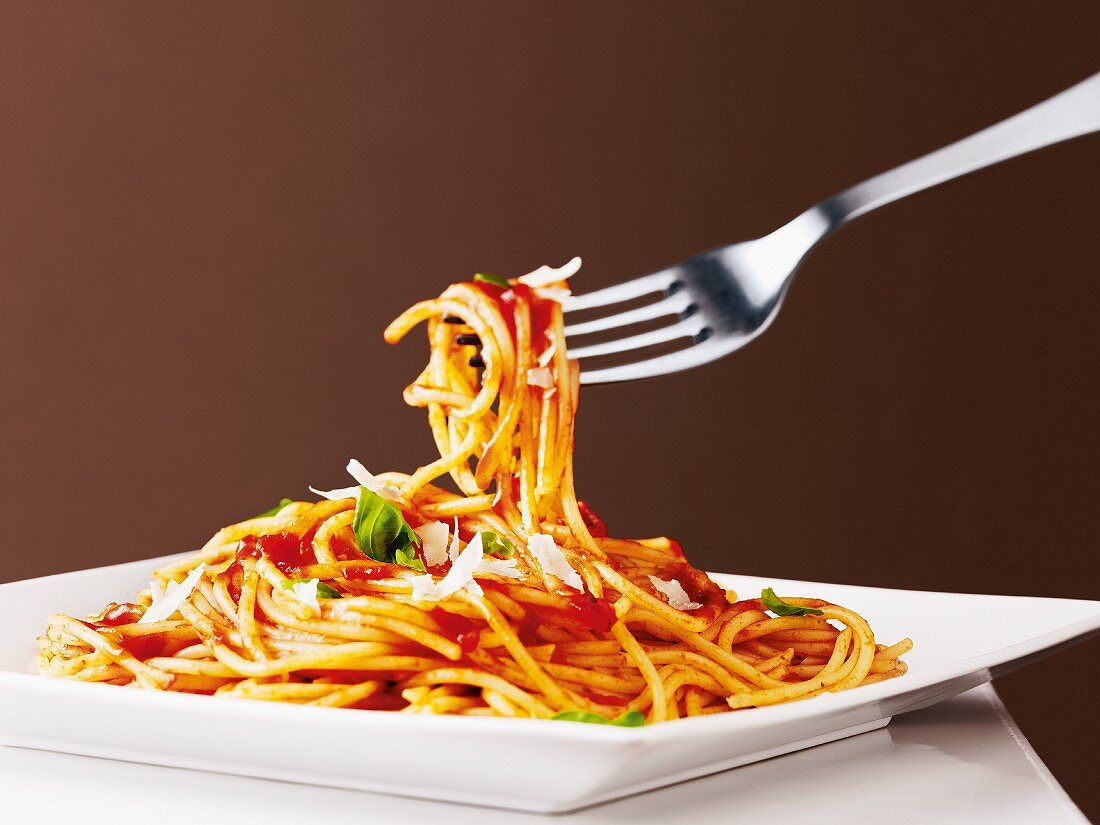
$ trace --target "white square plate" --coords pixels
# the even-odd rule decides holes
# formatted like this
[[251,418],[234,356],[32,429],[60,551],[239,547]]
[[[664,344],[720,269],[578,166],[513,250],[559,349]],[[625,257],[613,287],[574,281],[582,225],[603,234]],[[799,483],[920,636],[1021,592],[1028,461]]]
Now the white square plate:
[[[714,574],[716,581],[747,596],[768,585],[787,595],[813,595],[848,606],[868,618],[879,640],[888,643],[910,635],[917,647],[904,657],[911,670],[901,678],[794,703],[632,729],[530,720],[412,715],[301,706],[153,692],[49,679],[33,674],[34,639],[53,610],[82,616],[143,587],[163,558],[0,585],[0,743],[133,761],[544,812],[563,812],[752,762],[885,726],[893,715],[928,706],[1100,631],[1100,602],[892,590]],[[523,770],[500,770],[506,765],[521,765]]]

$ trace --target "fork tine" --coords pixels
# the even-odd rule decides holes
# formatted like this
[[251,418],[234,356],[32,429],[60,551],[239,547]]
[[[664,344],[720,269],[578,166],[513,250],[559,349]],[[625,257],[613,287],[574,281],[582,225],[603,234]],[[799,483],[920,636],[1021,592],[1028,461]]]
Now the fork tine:
[[655,377],[697,367],[716,359],[742,346],[752,339],[747,337],[735,343],[729,340],[720,343],[713,338],[684,349],[645,360],[623,365],[591,370],[581,370],[580,383],[584,385],[607,384]]
[[569,296],[563,303],[563,310],[567,312],[595,308],[626,301],[656,292],[662,292],[677,280],[676,269],[668,269],[578,296]]
[[568,358],[577,359],[625,352],[651,345],[664,343],[687,337],[695,338],[704,328],[706,323],[698,316],[693,316],[671,325],[636,335],[568,350]]
[[692,300],[686,291],[680,291],[657,302],[623,312],[588,321],[566,326],[564,332],[567,338],[606,330],[672,315],[680,316],[692,306]]

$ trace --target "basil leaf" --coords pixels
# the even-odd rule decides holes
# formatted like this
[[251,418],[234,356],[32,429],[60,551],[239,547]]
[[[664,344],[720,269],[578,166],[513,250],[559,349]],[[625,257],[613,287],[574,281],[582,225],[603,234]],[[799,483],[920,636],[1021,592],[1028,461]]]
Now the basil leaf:
[[769,587],[762,590],[760,597],[765,609],[779,616],[823,615],[823,611],[819,609],[792,605],[785,602],[775,594],[773,589]]
[[576,710],[559,712],[553,716],[551,720],[560,721],[568,721],[589,723],[596,724],[606,724],[608,720],[604,717],[591,712]]
[[636,710],[627,711],[614,719],[608,719],[598,714],[586,711],[573,710],[560,712],[551,718],[555,720],[611,725],[625,727],[637,727],[645,725],[645,718],[643,714]]
[[405,520],[401,511],[398,507],[364,487],[359,487],[359,493],[352,526],[359,549],[366,556],[377,561],[388,563],[395,563],[395,553],[412,545],[420,546],[421,541]]
[[625,727],[639,727],[645,725],[645,717],[640,711],[632,710],[624,713],[614,719],[610,720],[609,724]]
[[512,558],[515,554],[515,548],[512,542],[506,538],[498,535],[494,532],[490,531],[480,531],[482,538],[484,555],[495,555],[505,558]]
[[336,599],[342,598],[342,595],[334,588],[329,585],[322,582],[318,582],[317,587],[317,594],[318,598]]
[[500,276],[489,273],[478,273],[473,276],[473,281],[491,284],[507,290],[512,287],[507,280]]
[[415,548],[409,547],[396,550],[394,556],[395,563],[423,572],[427,572],[424,562],[415,556]]
[[[325,583],[318,581],[316,587],[317,598],[339,599],[343,597],[336,589]],[[280,584],[283,589],[291,590],[296,583],[308,583],[312,579],[296,578],[293,578],[282,581]]]
[[293,503],[293,500],[289,498],[282,498],[277,505],[253,517],[254,518],[262,518],[275,516],[282,508],[289,504]]

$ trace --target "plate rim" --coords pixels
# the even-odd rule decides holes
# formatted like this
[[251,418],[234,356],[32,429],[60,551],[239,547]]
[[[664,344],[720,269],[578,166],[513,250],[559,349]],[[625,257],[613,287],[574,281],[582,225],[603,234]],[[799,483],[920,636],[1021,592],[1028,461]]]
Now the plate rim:
[[[216,715],[238,715],[286,722],[293,717],[303,722],[343,719],[345,725],[433,729],[449,725],[455,730],[496,734],[503,731],[610,746],[617,745],[632,747],[655,744],[705,730],[712,734],[758,729],[778,720],[795,723],[853,709],[887,699],[895,699],[968,676],[979,676],[979,683],[992,680],[994,668],[1045,655],[1100,634],[1100,600],[1070,599],[1055,597],[965,593],[894,588],[773,578],[772,581],[795,585],[842,587],[889,593],[924,594],[947,597],[1072,603],[1093,608],[1091,615],[1055,629],[985,653],[932,666],[927,670],[837,693],[825,693],[803,701],[753,708],[751,713],[716,714],[698,718],[683,718],[637,728],[591,725],[545,725],[546,720],[442,715],[414,715],[372,710],[348,715],[346,709],[304,706],[242,700],[230,703],[211,702],[209,697],[151,691],[119,691],[115,686],[92,684],[0,669],[0,687],[68,695],[72,690],[83,691],[83,696],[90,699],[89,689],[100,692],[100,701],[150,707],[180,708],[179,702],[192,703],[189,707]],[[0,597],[24,586],[45,584],[48,580],[146,565],[157,565],[193,554],[188,552],[57,573],[0,584]],[[723,586],[729,586],[734,578],[765,578],[751,573],[707,573]]]

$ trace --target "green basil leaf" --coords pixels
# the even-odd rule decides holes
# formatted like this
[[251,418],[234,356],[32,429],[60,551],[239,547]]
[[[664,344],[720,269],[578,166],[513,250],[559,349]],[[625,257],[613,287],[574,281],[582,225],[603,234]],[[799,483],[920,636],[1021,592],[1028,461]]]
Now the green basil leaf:
[[769,587],[762,590],[760,597],[765,609],[779,616],[823,615],[823,611],[819,609],[792,605],[785,602],[775,594],[773,589]]
[[636,710],[627,711],[614,719],[609,719],[598,714],[586,711],[572,710],[560,712],[551,718],[555,720],[579,722],[594,724],[601,724],[625,727],[637,727],[645,725],[645,718],[643,714]]
[[413,545],[418,546],[422,542],[405,520],[401,511],[398,507],[364,487],[360,487],[352,526],[359,549],[366,556],[380,562],[395,563],[395,552]]
[[317,594],[318,598],[336,599],[342,598],[342,595],[334,588],[323,582],[318,582],[317,587]]
[[293,503],[293,500],[289,498],[282,498],[277,505],[253,517],[254,518],[262,518],[275,516],[282,508],[289,504]]
[[511,284],[503,277],[489,273],[478,273],[473,276],[473,281],[491,284],[507,290],[511,288]]
[[395,563],[423,572],[427,572],[424,562],[415,556],[415,549],[411,547],[397,549],[395,552]]
[[[316,590],[318,598],[338,599],[343,597],[336,589],[325,583],[318,581],[316,586]],[[295,578],[290,578],[281,582],[280,585],[283,589],[291,590],[294,584],[301,583],[307,583],[313,579]]]
[[496,555],[505,558],[512,558],[515,554],[515,548],[512,542],[506,538],[498,535],[494,532],[490,531],[480,531],[482,538],[484,555]]
[[645,717],[639,710],[631,710],[624,713],[614,719],[610,720],[609,724],[625,727],[639,727],[645,725]]

